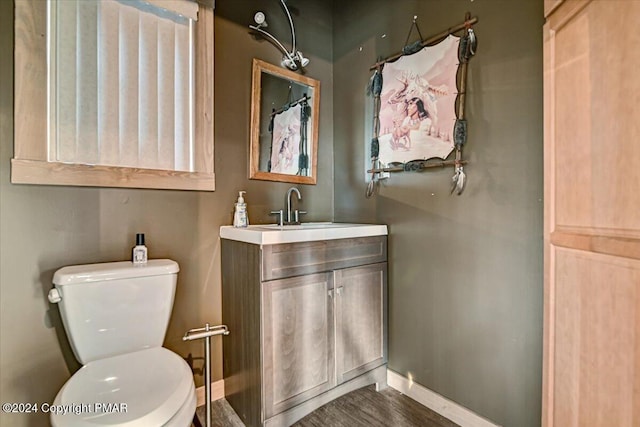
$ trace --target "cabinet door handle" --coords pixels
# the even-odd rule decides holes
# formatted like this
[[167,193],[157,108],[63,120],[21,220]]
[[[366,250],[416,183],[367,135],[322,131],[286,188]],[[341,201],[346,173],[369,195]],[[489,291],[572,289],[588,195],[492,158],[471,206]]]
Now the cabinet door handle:
[[336,289],[336,293],[338,296],[341,295],[343,287],[341,287],[343,286],[339,287]]
[[331,289],[332,290],[328,290],[328,294],[329,298],[333,298],[333,290]]

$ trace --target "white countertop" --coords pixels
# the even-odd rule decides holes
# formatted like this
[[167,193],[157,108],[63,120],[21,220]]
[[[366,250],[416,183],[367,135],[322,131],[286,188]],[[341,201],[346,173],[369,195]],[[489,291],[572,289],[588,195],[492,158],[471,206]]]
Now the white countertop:
[[274,224],[250,225],[245,228],[238,228],[231,226],[220,226],[220,237],[226,239],[261,245],[328,240],[385,235],[387,235],[387,225],[371,224],[327,223],[305,223],[298,225],[279,226]]

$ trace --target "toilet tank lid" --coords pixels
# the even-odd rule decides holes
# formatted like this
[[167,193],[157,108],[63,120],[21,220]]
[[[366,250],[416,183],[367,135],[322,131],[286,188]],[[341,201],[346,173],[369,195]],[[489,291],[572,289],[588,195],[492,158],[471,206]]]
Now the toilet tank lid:
[[180,272],[177,262],[167,259],[154,259],[142,264],[134,264],[130,261],[114,262],[80,265],[63,267],[55,272],[53,279],[54,285],[61,286],[102,281],[173,274]]

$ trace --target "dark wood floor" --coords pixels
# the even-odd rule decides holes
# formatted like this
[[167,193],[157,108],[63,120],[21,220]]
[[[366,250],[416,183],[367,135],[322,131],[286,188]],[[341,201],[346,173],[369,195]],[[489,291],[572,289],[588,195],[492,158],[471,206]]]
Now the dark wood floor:
[[[341,397],[323,406],[296,423],[295,427],[419,427],[454,427],[458,425],[434,412],[395,390],[390,388],[377,393],[373,385],[355,391]],[[242,423],[225,399],[221,399],[212,403],[212,427],[244,427]],[[203,405],[197,409],[197,414],[204,427],[205,409]]]

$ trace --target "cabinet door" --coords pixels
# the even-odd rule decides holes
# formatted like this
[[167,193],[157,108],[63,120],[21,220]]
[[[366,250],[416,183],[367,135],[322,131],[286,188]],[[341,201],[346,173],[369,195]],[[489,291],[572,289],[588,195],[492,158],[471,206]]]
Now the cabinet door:
[[640,2],[623,0],[594,1],[566,0],[548,16],[545,28],[544,52],[545,120],[545,229],[545,307],[543,379],[543,427],[640,426],[640,167],[640,128],[638,98],[640,91],[638,42],[640,33],[635,29],[640,18]]
[[387,361],[387,347],[386,343],[387,335],[387,263],[380,263],[371,265],[340,270],[335,271],[336,338],[336,367],[338,384],[349,380],[359,375],[383,364]]
[[334,331],[334,316],[332,295],[333,289],[333,277],[331,273],[317,274],[264,282],[262,286],[263,306],[262,320],[263,330],[262,336],[263,366],[263,396],[265,419],[290,408],[335,386]]

